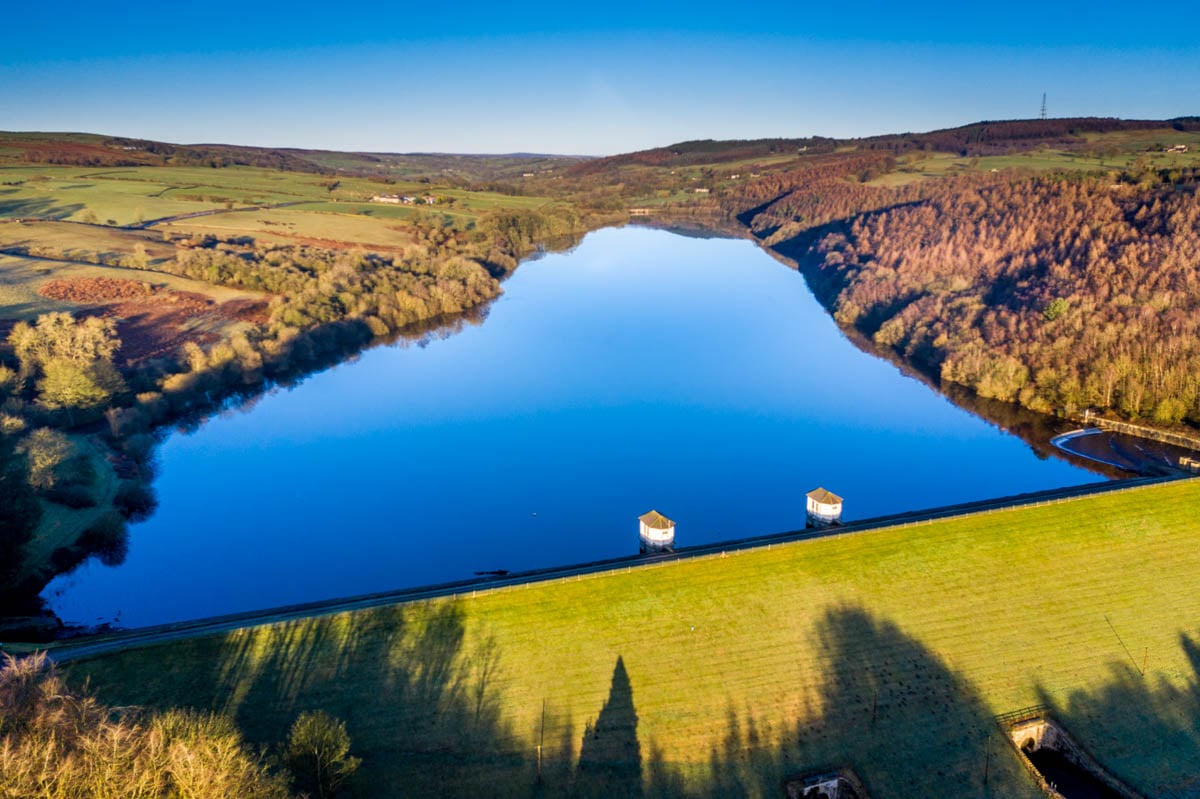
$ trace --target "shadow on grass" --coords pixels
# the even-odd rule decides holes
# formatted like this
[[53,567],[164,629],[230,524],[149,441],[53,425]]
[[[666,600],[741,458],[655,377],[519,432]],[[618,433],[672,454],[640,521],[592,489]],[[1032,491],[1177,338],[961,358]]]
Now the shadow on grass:
[[813,645],[823,652],[827,665],[820,697],[791,730],[775,731],[762,717],[729,710],[724,741],[709,753],[707,768],[689,773],[663,760],[657,741],[651,742],[647,771],[649,795],[712,797],[783,796],[787,779],[846,766],[855,770],[873,799],[925,796],[1000,797],[1039,796],[1037,789],[1003,737],[991,713],[976,689],[932,652],[889,621],[876,618],[860,607],[841,607],[828,610],[818,623]]
[[1162,677],[1151,679],[1126,662],[1113,664],[1109,681],[1095,691],[1073,693],[1063,702],[1057,702],[1043,693],[1042,700],[1065,729],[1116,777],[1144,795],[1168,797],[1200,797],[1200,641],[1182,633],[1179,640],[1192,672],[1179,683]]
[[588,725],[583,736],[575,782],[575,793],[580,796],[615,797],[639,797],[643,795],[642,764],[641,750],[637,734],[638,717],[634,705],[629,677],[622,658],[618,657],[614,669],[609,696],[594,724]]
[[484,638],[467,645],[461,609],[453,602],[378,609],[372,612],[297,621],[248,631],[228,639],[221,656],[215,696],[223,698],[224,710],[232,713],[252,740],[280,741],[298,713],[319,708],[344,720],[364,766],[359,782],[375,786],[402,785],[413,795],[488,792],[492,772],[511,770],[514,759],[520,763],[528,756],[502,718],[496,684],[499,655],[494,639]]
[[80,203],[68,204],[57,204],[52,198],[41,198],[19,199],[0,200],[0,217],[21,218],[31,218],[55,220],[64,220],[86,207]]
[[[810,645],[822,654],[821,689],[794,718],[784,718],[763,707],[728,708],[723,735],[704,750],[679,754],[672,741],[645,736],[624,658],[616,659],[606,700],[583,731],[573,725],[571,708],[545,708],[540,726],[514,728],[514,716],[537,717],[542,708],[521,708],[515,703],[542,701],[509,688],[515,681],[486,625],[466,627],[461,607],[452,602],[434,602],[295,621],[173,644],[169,663],[152,650],[134,650],[100,660],[103,670],[81,667],[105,701],[160,706],[189,705],[231,712],[252,742],[280,743],[299,712],[321,709],[345,721],[362,768],[354,785],[355,796],[608,796],[719,797],[782,796],[786,779],[802,774],[849,766],[860,776],[872,799],[921,796],[1037,797],[1038,791],[975,689],[926,648],[892,624],[856,607],[833,608],[820,618]],[[672,735],[675,729],[659,727],[654,735]]]

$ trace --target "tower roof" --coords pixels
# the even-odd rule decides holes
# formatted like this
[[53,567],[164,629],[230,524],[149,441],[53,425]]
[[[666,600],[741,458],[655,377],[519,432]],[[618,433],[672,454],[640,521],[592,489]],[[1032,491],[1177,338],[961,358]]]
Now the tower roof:
[[639,517],[640,522],[653,529],[669,529],[676,523],[655,510],[651,510]]
[[824,504],[828,505],[835,504],[842,504],[843,498],[821,487],[819,487],[807,493],[807,497],[820,504]]

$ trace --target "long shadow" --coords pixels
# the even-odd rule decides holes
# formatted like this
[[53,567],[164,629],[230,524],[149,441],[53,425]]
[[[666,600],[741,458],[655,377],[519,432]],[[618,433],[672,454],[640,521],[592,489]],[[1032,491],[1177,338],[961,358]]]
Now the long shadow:
[[839,607],[828,610],[819,622],[811,645],[822,653],[825,664],[820,694],[789,730],[776,734],[762,708],[742,714],[729,708],[724,741],[711,749],[706,767],[697,769],[664,761],[659,741],[651,741],[646,766],[648,796],[731,797],[784,796],[787,784],[798,777],[848,767],[861,779],[871,799],[922,797],[1039,797],[1039,789],[1011,749],[977,690],[932,652],[889,621],[876,618],[861,607]]
[[614,668],[609,696],[594,724],[589,724],[583,737],[577,771],[576,792],[578,796],[618,797],[639,797],[643,795],[641,749],[637,734],[638,717],[634,705],[629,677],[622,658],[618,657]]
[[0,217],[26,218],[27,217],[52,220],[63,220],[86,207],[82,204],[56,204],[52,198],[31,198],[29,199],[7,199],[0,202]]
[[532,793],[535,782],[533,753],[503,717],[500,693],[499,649],[492,638],[467,634],[461,609],[450,601],[298,620],[173,644],[171,661],[161,672],[141,673],[137,650],[115,657],[102,673],[83,667],[98,694],[117,702],[157,707],[185,705],[230,714],[252,742],[273,747],[286,739],[291,725],[301,712],[320,709],[344,721],[351,739],[351,753],[364,761],[349,791],[356,796],[493,796],[496,784],[519,786]]
[[998,783],[1019,790],[1024,783],[1036,795],[1017,758],[1010,757],[991,712],[976,689],[918,641],[908,636],[889,620],[877,619],[863,608],[846,607],[829,610],[818,625],[818,644],[829,653],[830,669],[826,677],[821,716],[812,724],[797,726],[797,753],[803,762],[851,766],[876,799],[889,796],[987,796]]
[[1146,796],[1177,797],[1200,797],[1200,639],[1181,633],[1180,644],[1192,672],[1179,683],[1163,677],[1148,678],[1130,663],[1113,663],[1109,682],[1093,691],[1077,691],[1061,702],[1043,693],[1042,701],[1072,737],[1119,779]]
[[[786,785],[799,776],[848,767],[859,777],[871,799],[919,797],[1039,797],[1039,790],[976,688],[936,654],[893,623],[857,606],[832,607],[819,616],[803,657],[820,671],[805,680],[813,691],[786,716],[760,703],[745,709],[729,703],[722,736],[680,756],[681,743],[657,737],[689,732],[661,726],[648,738],[639,717],[626,661],[617,657],[606,699],[580,737],[569,708],[544,708],[541,728],[514,728],[515,703],[541,700],[508,690],[514,678],[485,622],[468,623],[456,602],[440,601],[294,621],[172,644],[169,659],[135,650],[108,656],[80,673],[91,675],[95,692],[109,703],[173,706],[183,703],[232,714],[252,742],[280,743],[299,712],[322,709],[344,720],[363,766],[352,790],[356,796],[523,796],[736,797],[783,796]],[[1200,748],[1200,641],[1186,637],[1180,640],[1194,673],[1185,683],[1149,682],[1135,669],[1114,666],[1112,681],[1097,691],[1075,695],[1053,711],[1069,732],[1118,776],[1149,796],[1200,796]]]

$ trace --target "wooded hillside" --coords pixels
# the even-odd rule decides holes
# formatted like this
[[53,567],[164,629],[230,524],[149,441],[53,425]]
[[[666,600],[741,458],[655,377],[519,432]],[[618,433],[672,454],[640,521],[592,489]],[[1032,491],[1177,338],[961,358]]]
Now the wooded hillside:
[[1097,180],[1033,178],[968,188],[942,183],[929,199],[867,214],[821,240],[819,279],[839,321],[855,327],[919,365],[984,396],[1019,402],[1037,410],[1115,409],[1129,417],[1150,417],[1161,423],[1200,421],[1200,211],[1195,184],[1148,186]]

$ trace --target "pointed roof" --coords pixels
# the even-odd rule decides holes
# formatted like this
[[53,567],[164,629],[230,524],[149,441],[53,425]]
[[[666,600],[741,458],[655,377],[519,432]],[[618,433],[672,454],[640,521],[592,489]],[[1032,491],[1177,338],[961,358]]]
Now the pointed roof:
[[676,523],[655,510],[651,510],[639,517],[639,521],[648,527],[654,529],[668,529],[674,526]]
[[840,504],[843,502],[843,498],[821,487],[819,487],[807,493],[807,497],[817,503],[827,505]]

